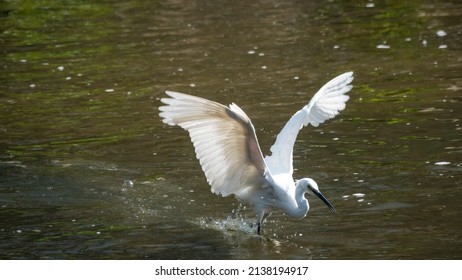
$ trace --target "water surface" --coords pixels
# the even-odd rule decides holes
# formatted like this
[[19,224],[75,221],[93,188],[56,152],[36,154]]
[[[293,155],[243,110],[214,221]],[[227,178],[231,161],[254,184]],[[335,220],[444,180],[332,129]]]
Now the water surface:
[[[4,259],[457,259],[462,257],[462,230],[460,222],[462,189],[461,172],[462,5],[456,1],[215,1],[132,1],[91,3],[87,1],[6,1],[0,5],[1,39],[0,114],[0,257]],[[316,128],[308,127],[299,134],[294,153],[295,177],[312,177],[337,210],[335,215],[319,200],[310,198],[311,209],[308,217],[298,222],[276,211],[264,226],[264,238],[255,235],[253,210],[232,197],[222,198],[212,194],[198,163],[187,132],[161,123],[157,109],[166,89],[209,98],[224,104],[237,103],[253,120],[263,152],[267,153],[280,129],[295,111],[301,108],[325,82],[346,71],[355,71],[354,87],[346,109],[336,118]]]

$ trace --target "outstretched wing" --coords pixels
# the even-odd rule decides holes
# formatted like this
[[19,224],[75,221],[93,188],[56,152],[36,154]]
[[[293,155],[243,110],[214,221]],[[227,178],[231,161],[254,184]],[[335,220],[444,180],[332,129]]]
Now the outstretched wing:
[[260,185],[264,182],[266,166],[258,142],[253,125],[247,115],[237,105],[232,104],[228,107],[206,99],[175,92],[168,91],[165,93],[172,98],[161,98],[161,101],[167,105],[159,108],[163,122],[172,125],[178,125],[188,131],[195,148],[196,155],[199,161],[213,192],[225,196],[239,192],[242,188]]
[[322,87],[313,97],[309,103],[293,115],[278,135],[276,140],[271,149],[272,155],[264,157],[266,164],[272,175],[284,173],[293,174],[292,156],[294,144],[299,131],[302,127],[311,124],[315,127],[327,120],[336,116],[339,112],[345,108],[345,103],[349,100],[349,96],[344,95],[352,89],[351,83],[353,79],[353,72],[348,72],[334,78]]

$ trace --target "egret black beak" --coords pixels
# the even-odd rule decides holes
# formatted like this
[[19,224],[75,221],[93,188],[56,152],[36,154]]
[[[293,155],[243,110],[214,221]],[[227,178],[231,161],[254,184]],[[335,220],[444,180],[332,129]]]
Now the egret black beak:
[[312,189],[313,193],[321,199],[335,214],[336,211],[332,204],[328,201],[320,191],[315,189]]

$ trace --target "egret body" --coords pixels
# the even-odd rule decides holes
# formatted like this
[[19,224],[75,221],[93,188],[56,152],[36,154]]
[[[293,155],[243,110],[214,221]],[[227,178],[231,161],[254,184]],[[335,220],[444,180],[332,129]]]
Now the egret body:
[[165,105],[160,107],[160,116],[165,124],[177,125],[188,131],[195,149],[196,155],[211,187],[212,192],[224,196],[234,195],[239,199],[253,205],[257,215],[258,233],[265,218],[265,213],[272,208],[278,208],[293,218],[300,219],[306,216],[309,210],[309,203],[304,193],[318,196],[334,213],[335,209],[319,190],[317,183],[311,177],[293,181],[293,147],[297,136],[301,128],[310,124],[315,127],[327,120],[336,116],[344,107],[350,96],[345,94],[352,89],[353,72],[348,72],[334,78],[322,87],[304,107],[293,115],[278,135],[275,142],[270,149],[271,155],[264,157],[259,146],[254,127],[250,119],[242,109],[233,103],[227,106],[202,98],[171,91],[165,93],[170,97],[160,99]]

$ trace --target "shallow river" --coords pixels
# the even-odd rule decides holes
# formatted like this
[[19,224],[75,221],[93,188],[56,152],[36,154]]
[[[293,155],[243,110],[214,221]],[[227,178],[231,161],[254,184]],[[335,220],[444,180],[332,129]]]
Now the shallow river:
[[[458,259],[462,258],[462,125],[462,4],[458,1],[384,1],[283,1],[275,0],[253,1],[150,1],[93,1],[4,1],[0,6],[1,42],[0,115],[0,259]],[[318,127],[305,127],[299,135],[294,152],[295,178],[312,177],[337,210],[335,215],[319,200],[309,196],[311,208],[307,218],[296,221],[276,211],[263,227],[263,237],[256,236],[252,208],[239,203],[234,197],[223,198],[212,194],[199,165],[187,133],[179,128],[164,125],[158,115],[164,90],[173,90],[209,98],[224,104],[237,103],[252,118],[264,154],[268,153],[277,133],[293,113],[302,107],[325,82],[346,71],[355,71],[354,88],[346,108],[338,117]]]

